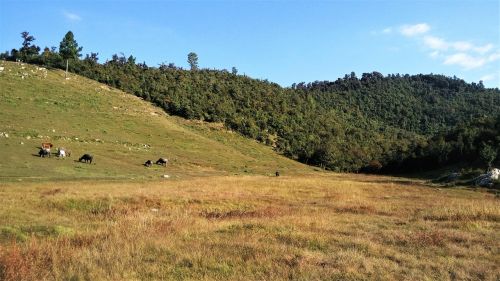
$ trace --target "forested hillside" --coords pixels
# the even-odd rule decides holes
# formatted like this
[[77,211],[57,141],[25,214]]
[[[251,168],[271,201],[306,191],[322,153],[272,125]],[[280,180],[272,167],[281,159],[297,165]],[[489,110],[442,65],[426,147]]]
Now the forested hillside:
[[[173,64],[163,64],[158,67],[151,67],[143,63],[137,63],[133,56],[115,55],[105,63],[98,63],[98,54],[92,53],[82,59],[78,58],[81,50],[72,35],[68,37],[69,32],[61,43],[60,50],[46,48],[41,54],[28,35],[24,34],[23,48],[2,55],[3,59],[20,60],[56,68],[65,68],[68,60],[70,71],[107,84],[155,103],[169,113],[189,119],[197,119],[212,122],[223,122],[225,126],[246,136],[268,144],[284,155],[302,162],[338,171],[378,171],[395,172],[427,168],[432,168],[425,161],[432,159],[433,165],[446,164],[448,160],[465,161],[486,165],[477,152],[488,150],[495,154],[494,162],[499,151],[498,137],[499,133],[500,93],[499,89],[486,89],[482,83],[467,83],[461,79],[435,75],[383,75],[377,72],[365,73],[359,79],[354,72],[333,82],[327,81],[295,84],[288,88],[284,88],[275,83],[238,75],[237,71],[198,69],[196,54],[191,53],[189,59],[191,70],[180,69]],[[456,139],[447,136],[454,133],[459,135],[468,136],[472,134],[474,139],[465,151]],[[473,133],[473,122],[497,123],[488,128],[490,134]],[[73,50],[72,55],[65,51],[69,44]],[[466,133],[463,128],[469,128]]]

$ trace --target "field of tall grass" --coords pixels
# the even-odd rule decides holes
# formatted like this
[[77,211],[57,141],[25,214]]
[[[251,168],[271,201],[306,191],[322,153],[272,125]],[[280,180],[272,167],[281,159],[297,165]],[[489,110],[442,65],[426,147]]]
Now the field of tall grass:
[[299,176],[286,174],[280,177],[256,176],[219,176],[172,180],[135,182],[78,182],[0,183],[0,280],[500,280],[500,274],[500,201],[492,194],[481,190],[443,189],[426,186],[424,182],[398,178],[358,175],[312,173]]

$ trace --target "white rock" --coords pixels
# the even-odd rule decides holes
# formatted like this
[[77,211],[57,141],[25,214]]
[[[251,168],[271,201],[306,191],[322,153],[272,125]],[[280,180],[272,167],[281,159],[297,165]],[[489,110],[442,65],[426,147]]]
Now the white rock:
[[500,169],[496,168],[493,168],[488,174],[492,180],[498,180],[500,176]]
[[166,174],[165,174],[161,177],[166,178],[170,178],[170,176]]
[[153,212],[157,212],[160,211],[156,208],[152,208],[151,211]]

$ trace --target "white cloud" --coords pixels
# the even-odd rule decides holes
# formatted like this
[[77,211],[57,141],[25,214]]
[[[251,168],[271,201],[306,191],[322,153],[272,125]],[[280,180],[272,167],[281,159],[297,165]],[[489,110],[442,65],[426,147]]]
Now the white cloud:
[[483,46],[477,46],[467,41],[461,41],[449,42],[442,38],[434,36],[428,35],[423,38],[424,45],[434,50],[439,50],[443,51],[445,50],[452,49],[460,52],[473,51],[480,54],[484,54],[490,52],[494,47],[494,45],[490,43]]
[[[388,27],[376,33],[381,34],[385,34],[398,33],[406,37],[412,38],[426,47],[429,58],[440,61],[445,65],[453,66],[457,66],[465,70],[480,69],[484,67],[488,67],[487,65],[500,60],[500,49],[493,44],[489,43],[482,45],[477,45],[469,40],[464,40],[450,41],[445,38],[432,34],[430,25],[426,23],[419,23],[414,25],[408,24],[401,25],[398,27]],[[497,77],[500,78],[500,73]],[[487,79],[482,80],[487,81]]]
[[432,58],[435,59],[443,55],[444,59],[443,64],[448,65],[456,65],[461,67],[466,70],[475,69],[500,59],[500,52],[491,53],[491,50],[494,49],[494,45],[490,43],[481,46],[477,46],[467,41],[448,41],[443,38],[431,35],[427,35],[420,39],[426,47],[433,51],[428,55]]
[[430,30],[430,26],[426,23],[418,23],[420,24],[410,25],[405,25],[401,26],[399,30],[401,34],[405,35],[403,36],[411,37],[422,34],[426,33]]
[[455,50],[460,51],[467,51],[473,48],[473,45],[471,43],[463,41],[459,41],[451,43],[451,45]]
[[440,38],[433,36],[425,36],[423,40],[424,40],[424,44],[428,47],[435,50],[446,50],[449,48],[449,44],[444,40]]
[[392,29],[393,28],[389,27],[384,29],[383,28],[382,33],[387,34],[388,34],[392,33]]
[[65,11],[63,11],[63,14],[65,18],[71,21],[79,21],[83,19],[78,15],[77,14]]
[[431,58],[435,59],[435,58],[439,57],[440,54],[439,51],[435,50],[437,51],[434,51],[429,54]]
[[483,82],[490,81],[495,79],[497,75],[494,73],[486,75],[485,75],[480,78],[479,80],[482,80]]
[[482,54],[489,52],[494,47],[493,44],[490,43],[480,47],[474,47],[474,50],[479,53]]
[[452,55],[446,56],[444,63],[446,65],[457,65],[462,67],[468,70],[468,69],[472,69],[482,67],[487,61],[485,58],[481,57],[474,57],[469,55],[465,53],[457,53]]
[[500,59],[500,52],[495,52],[497,53],[494,53],[488,56],[488,59],[487,57],[488,62],[493,62],[499,59]]

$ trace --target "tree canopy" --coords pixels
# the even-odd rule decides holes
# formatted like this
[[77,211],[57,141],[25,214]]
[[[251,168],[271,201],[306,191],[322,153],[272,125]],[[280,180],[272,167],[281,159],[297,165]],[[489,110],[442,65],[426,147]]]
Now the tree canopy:
[[60,43],[59,52],[63,59],[77,59],[82,56],[81,55],[80,51],[81,52],[83,48],[78,46],[78,44],[74,38],[73,32],[69,31],[68,31]]

